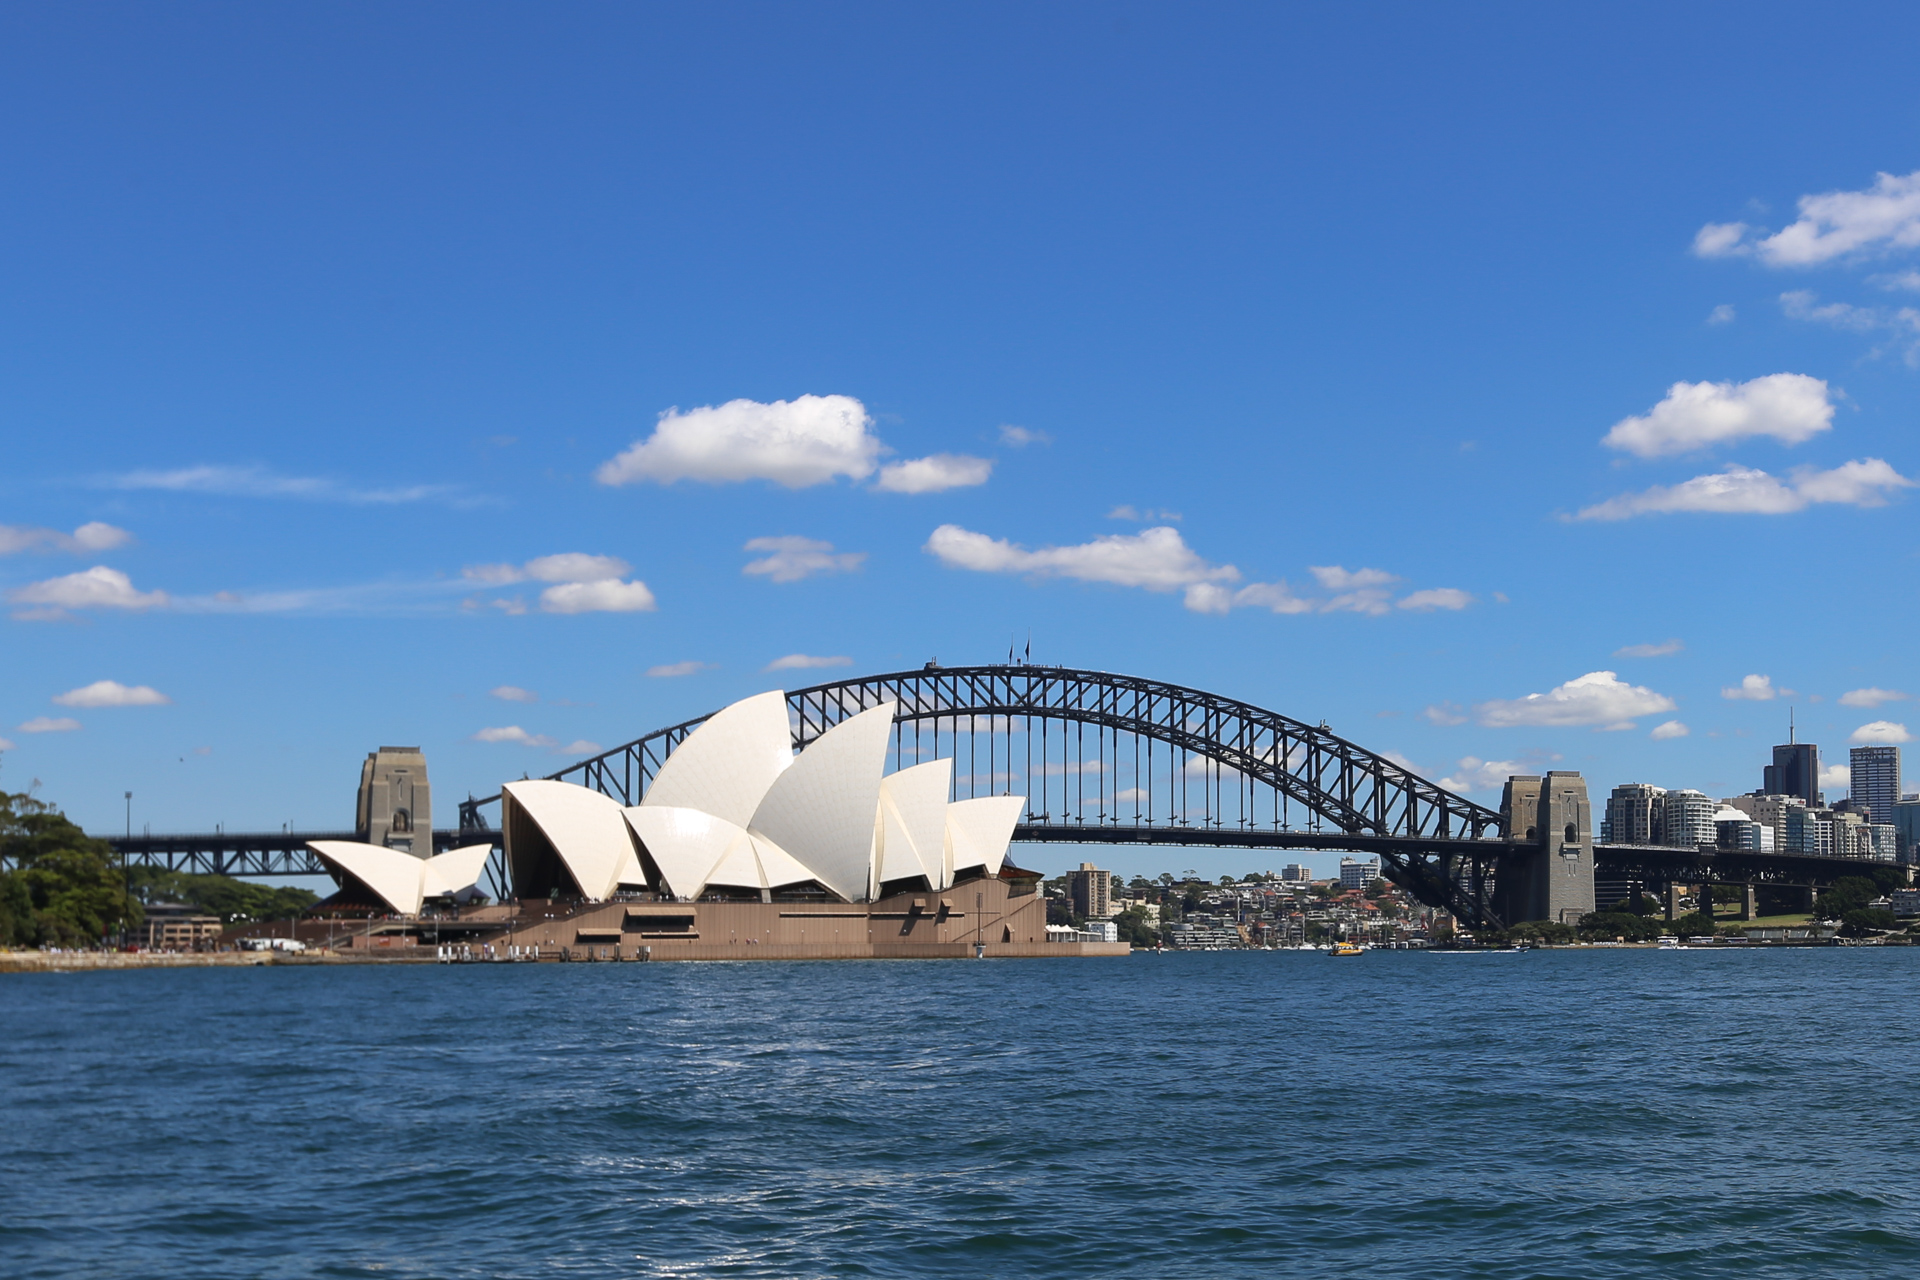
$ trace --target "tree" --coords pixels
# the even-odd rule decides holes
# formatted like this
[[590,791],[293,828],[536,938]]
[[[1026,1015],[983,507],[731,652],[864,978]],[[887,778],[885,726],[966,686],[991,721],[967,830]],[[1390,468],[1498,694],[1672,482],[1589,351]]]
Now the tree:
[[0,890],[0,916],[4,916],[7,933],[0,941],[12,945],[89,946],[124,924],[136,928],[143,917],[128,893],[107,843],[90,838],[56,808],[27,794],[0,793],[0,852],[16,870],[5,874]]
[[1824,920],[1843,920],[1849,912],[1866,909],[1873,899],[1879,896],[1880,889],[1876,880],[1861,876],[1845,876],[1836,879],[1831,885],[1819,892],[1814,914]]
[[1119,939],[1137,947],[1151,947],[1158,944],[1159,937],[1144,909],[1136,905],[1127,908],[1114,917]]
[[230,924],[292,918],[303,914],[320,898],[311,889],[269,886],[219,875],[196,875],[143,866],[129,868],[129,879],[133,892],[143,905],[167,900],[187,903]]
[[1847,937],[1863,937],[1876,932],[1891,932],[1900,926],[1891,912],[1883,908],[1856,908],[1847,911],[1840,919],[1840,932]]
[[1513,941],[1561,945],[1575,941],[1576,933],[1574,926],[1548,920],[1521,922],[1506,931],[1507,937]]
[[1365,896],[1369,898],[1378,898],[1391,892],[1393,887],[1391,883],[1383,878],[1377,877],[1370,882],[1365,891]]
[[1586,914],[1578,923],[1579,936],[1586,941],[1611,941],[1618,937],[1630,942],[1652,941],[1664,932],[1664,925],[1637,914],[1616,910],[1607,912]]

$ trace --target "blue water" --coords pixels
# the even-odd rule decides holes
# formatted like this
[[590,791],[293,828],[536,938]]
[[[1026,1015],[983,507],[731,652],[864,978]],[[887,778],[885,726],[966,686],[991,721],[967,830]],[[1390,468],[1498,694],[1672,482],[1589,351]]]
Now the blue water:
[[1907,1276],[1920,1271],[1918,948],[1729,953],[1373,954],[1352,962],[1288,953],[1218,953],[1103,960],[291,968],[0,977],[0,1274],[10,1277],[1270,1276],[1477,1277]]

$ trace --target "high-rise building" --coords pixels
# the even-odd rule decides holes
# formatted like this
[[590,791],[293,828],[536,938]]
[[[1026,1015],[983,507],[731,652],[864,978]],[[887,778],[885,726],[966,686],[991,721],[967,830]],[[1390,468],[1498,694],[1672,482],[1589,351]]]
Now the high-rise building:
[[1359,860],[1348,857],[1342,857],[1338,866],[1342,891],[1359,890],[1364,891],[1376,879],[1380,878],[1380,863],[1378,858]]
[[1616,786],[1608,798],[1603,824],[1604,840],[1614,844],[1657,845],[1663,843],[1663,801],[1666,789],[1648,784],[1635,783]]
[[423,859],[433,856],[431,808],[426,763],[419,747],[382,747],[365,759],[357,799],[356,826],[357,838],[362,842],[408,852]]
[[1312,878],[1309,867],[1299,864],[1289,864],[1282,867],[1280,874],[1281,881],[1287,883],[1308,883]]
[[1786,811],[1787,834],[1785,852],[1815,856],[1832,856],[1834,851],[1833,842],[1833,823],[1829,812],[1801,806],[1793,806]]
[[1716,844],[1718,834],[1714,819],[1719,807],[1718,803],[1697,790],[1681,789],[1666,792],[1661,801],[1661,815],[1662,843],[1673,846],[1690,847]]
[[1113,914],[1110,897],[1111,873],[1097,868],[1091,863],[1083,862],[1078,869],[1067,873],[1067,893],[1072,912],[1089,920],[1110,918]]
[[1920,845],[1920,800],[1903,800],[1895,807],[1892,817],[1898,844],[1898,860],[1904,863],[1911,863],[1920,860],[1920,855],[1915,854]]
[[1773,747],[1773,763],[1765,767],[1763,793],[1771,795],[1798,795],[1809,808],[1820,807],[1823,802],[1819,788],[1819,753],[1817,745],[1791,742]]
[[1849,797],[1855,807],[1865,809],[1873,822],[1891,822],[1900,794],[1900,748],[1892,745],[1855,746],[1850,752],[1850,784]]

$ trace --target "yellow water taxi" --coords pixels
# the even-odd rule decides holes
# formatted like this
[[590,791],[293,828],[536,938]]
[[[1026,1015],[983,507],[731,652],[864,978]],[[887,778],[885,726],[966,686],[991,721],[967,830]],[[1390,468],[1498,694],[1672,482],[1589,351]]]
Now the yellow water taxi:
[[1346,941],[1340,941],[1333,944],[1328,953],[1330,957],[1337,957],[1357,956],[1365,953],[1365,948],[1357,943]]

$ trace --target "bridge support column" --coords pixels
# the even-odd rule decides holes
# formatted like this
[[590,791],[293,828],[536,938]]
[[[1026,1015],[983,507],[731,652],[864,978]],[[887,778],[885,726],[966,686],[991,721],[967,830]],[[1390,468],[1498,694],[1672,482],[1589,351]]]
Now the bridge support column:
[[1541,920],[1572,924],[1595,909],[1594,861],[1590,807],[1584,778],[1576,771],[1552,771],[1545,776],[1511,776],[1503,793],[1502,818],[1510,849],[1501,859],[1496,874],[1496,910],[1507,924]]
[[1743,892],[1738,919],[1749,922],[1757,917],[1757,889],[1751,882],[1743,886]]
[[1670,883],[1666,885],[1663,895],[1664,903],[1664,916],[1667,921],[1673,921],[1679,918],[1680,913],[1680,902],[1682,895],[1682,886],[1677,883]]

